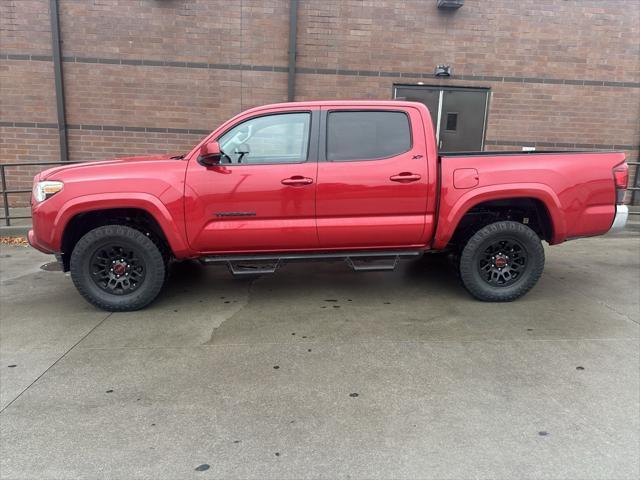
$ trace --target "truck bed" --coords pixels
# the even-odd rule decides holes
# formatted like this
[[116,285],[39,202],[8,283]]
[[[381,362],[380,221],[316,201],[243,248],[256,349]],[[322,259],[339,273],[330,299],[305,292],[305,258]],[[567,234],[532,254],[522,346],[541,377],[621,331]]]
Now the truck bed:
[[[495,200],[502,198],[530,198],[543,203],[548,212],[552,225],[550,244],[556,244],[571,238],[599,235],[608,231],[612,224],[616,213],[616,195],[612,169],[625,161],[625,156],[623,152],[563,151],[526,152],[499,151],[495,152],[460,152],[443,154],[439,158],[440,179],[441,191],[436,234],[433,244],[434,248],[443,248],[464,213],[485,198]],[[513,179],[521,179],[516,184]]]

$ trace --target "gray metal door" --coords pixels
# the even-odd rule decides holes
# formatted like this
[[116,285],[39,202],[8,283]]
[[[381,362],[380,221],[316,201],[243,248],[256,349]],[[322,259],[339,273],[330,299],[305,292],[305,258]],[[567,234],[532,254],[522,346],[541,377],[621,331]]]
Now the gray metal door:
[[484,141],[484,129],[487,98],[488,92],[484,91],[464,90],[445,90],[441,107],[440,126],[439,150],[443,152],[468,151],[477,151],[482,150]]
[[431,115],[434,127],[437,123],[439,109],[439,105],[441,92],[439,88],[426,88],[417,86],[419,87],[396,87],[394,91],[394,98],[400,100],[413,101],[422,103],[426,105]]
[[440,152],[473,151],[479,151],[483,150],[489,90],[485,89],[426,86],[394,86],[394,98],[424,103],[429,109],[436,131],[436,138]]

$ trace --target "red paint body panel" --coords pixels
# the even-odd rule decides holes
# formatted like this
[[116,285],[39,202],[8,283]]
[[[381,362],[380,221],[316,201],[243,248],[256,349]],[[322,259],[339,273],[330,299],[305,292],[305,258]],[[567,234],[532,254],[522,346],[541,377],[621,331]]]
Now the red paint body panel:
[[[504,155],[488,156],[444,156],[441,160],[441,182],[439,223],[433,247],[438,249],[446,246],[462,216],[471,208],[481,202],[500,199],[524,197],[542,200],[552,219],[553,235],[550,244],[556,244],[570,238],[603,234],[610,228],[615,214],[615,190],[612,173],[613,167],[625,161],[624,153],[607,153],[576,153]],[[478,185],[469,189],[453,189],[454,170],[473,167],[478,171]]]
[[[190,156],[186,179],[185,204],[187,237],[192,248],[198,252],[215,253],[221,252],[270,251],[281,249],[312,250],[318,247],[315,217],[317,162],[291,164],[251,165],[224,165],[205,168],[196,161],[197,153],[196,149]],[[316,106],[293,106],[286,107],[262,107],[244,112],[215,130],[208,138],[216,139],[230,127],[254,116],[272,113],[310,111],[319,110]],[[282,181],[297,176],[309,179],[312,183],[304,185],[284,185]],[[251,214],[246,216],[217,216],[229,212]]]
[[[255,108],[242,113],[222,125],[199,143],[182,160],[165,156],[139,157],[58,167],[41,173],[33,181],[49,180],[65,182],[63,190],[39,204],[32,200],[33,228],[29,235],[31,245],[45,252],[60,252],[65,229],[73,217],[81,213],[112,208],[140,208],[151,214],[161,227],[175,256],[185,258],[214,253],[236,253],[403,248],[441,249],[446,247],[460,220],[469,209],[484,201],[514,198],[536,198],[545,205],[552,222],[552,245],[571,238],[605,233],[611,226],[615,212],[616,195],[612,169],[625,161],[622,153],[573,153],[448,156],[438,159],[433,126],[427,108],[420,103],[389,101],[330,101],[279,104]],[[337,109],[356,110],[402,110],[409,116],[412,132],[412,146],[406,153],[384,159],[341,162],[311,161],[295,164],[202,166],[197,161],[200,146],[217,138],[231,127],[251,117],[272,113],[300,111],[318,112]],[[309,181],[301,186],[281,182],[292,177],[303,177]],[[398,181],[397,175],[409,175],[413,181]],[[309,151],[321,150],[317,142],[309,145]]]
[[[185,193],[185,208],[187,223],[187,234],[191,248],[203,252],[258,250],[283,248],[283,241],[287,248],[314,250],[318,245],[315,221],[315,199],[317,163],[273,165],[234,165],[205,168],[192,161],[189,165],[187,175],[187,189]],[[302,186],[283,185],[280,181],[296,175],[313,179],[314,183]],[[246,216],[222,216],[226,211],[250,214]]]
[[63,190],[47,200],[39,203],[32,202],[34,241],[43,251],[60,252],[64,230],[70,220],[79,213],[114,208],[139,208],[147,211],[154,217],[162,229],[175,255],[180,258],[192,256],[196,253],[190,249],[186,240],[183,199],[185,170],[188,164],[184,161],[171,159],[167,156],[151,156],[149,157],[135,157],[113,161],[77,164],[49,169],[36,176],[34,182],[41,180],[57,180],[65,182]]
[[[350,249],[369,246],[386,247],[393,245],[424,245],[431,235],[434,224],[433,212],[428,210],[427,200],[429,191],[435,189],[435,181],[429,176],[425,135],[422,127],[424,123],[423,112],[428,119],[428,112],[424,108],[402,108],[408,114],[412,132],[412,146],[407,152],[384,159],[366,160],[354,160],[343,162],[318,162],[317,213],[317,229],[321,248],[341,248]],[[397,110],[397,105],[385,106],[362,106],[358,110]],[[412,175],[418,179],[407,183],[389,180],[395,176],[403,176]],[[352,106],[333,105],[322,108],[329,111],[352,110]]]

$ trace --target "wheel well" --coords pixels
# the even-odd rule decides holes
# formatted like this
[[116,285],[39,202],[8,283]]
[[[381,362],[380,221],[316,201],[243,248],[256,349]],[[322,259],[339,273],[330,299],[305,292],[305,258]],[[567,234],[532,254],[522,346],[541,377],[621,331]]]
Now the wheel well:
[[483,202],[473,207],[467,211],[458,224],[449,245],[458,246],[464,245],[469,238],[484,226],[498,221],[509,220],[525,224],[529,227],[543,240],[550,241],[553,234],[553,229],[549,212],[543,202],[534,198],[510,198]]
[[168,257],[171,251],[166,236],[153,216],[143,209],[129,208],[118,208],[92,211],[79,214],[71,219],[64,230],[61,247],[64,271],[68,271],[70,267],[70,259],[72,251],[78,241],[89,231],[101,226],[117,224],[130,226],[150,236],[154,242],[158,244],[164,256]]

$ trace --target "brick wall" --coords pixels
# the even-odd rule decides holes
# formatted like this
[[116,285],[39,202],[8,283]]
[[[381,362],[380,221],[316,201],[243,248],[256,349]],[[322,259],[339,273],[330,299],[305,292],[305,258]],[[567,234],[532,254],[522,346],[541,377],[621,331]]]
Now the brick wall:
[[[488,149],[502,149],[533,145],[542,148],[616,148],[626,150],[630,159],[637,159],[640,140],[640,6],[636,0],[467,0],[460,10],[446,13],[435,8],[435,0],[299,0],[296,99],[345,98],[391,98],[393,83],[490,87],[492,95],[486,136]],[[59,4],[70,160],[85,160],[145,153],[184,151],[231,115],[252,106],[286,100],[289,0],[59,0]],[[0,10],[0,162],[57,160],[59,156],[48,0],[2,0]],[[29,184],[32,169],[11,169],[12,188]],[[455,77],[440,81],[430,75],[438,63],[451,64]]]

